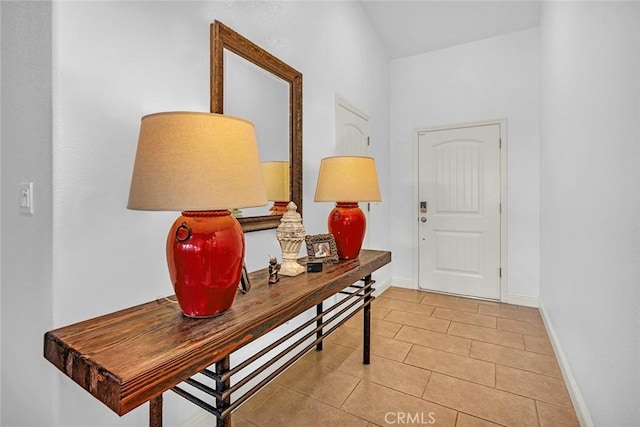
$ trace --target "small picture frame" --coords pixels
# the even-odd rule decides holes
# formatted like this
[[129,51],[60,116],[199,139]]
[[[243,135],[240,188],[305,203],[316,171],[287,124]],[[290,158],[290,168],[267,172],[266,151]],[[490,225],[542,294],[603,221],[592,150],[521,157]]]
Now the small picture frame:
[[305,236],[305,240],[307,249],[308,259],[309,262],[336,263],[339,261],[335,240],[333,234],[320,234],[318,235],[309,235]]
[[240,285],[239,287],[242,293],[244,294],[248,293],[251,288],[251,285],[248,272],[247,271],[246,264],[243,264],[241,279]]

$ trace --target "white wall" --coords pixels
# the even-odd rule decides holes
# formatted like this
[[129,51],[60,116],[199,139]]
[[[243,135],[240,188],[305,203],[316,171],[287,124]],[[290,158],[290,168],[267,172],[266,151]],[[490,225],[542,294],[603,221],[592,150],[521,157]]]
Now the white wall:
[[[0,86],[0,165],[2,165],[2,119],[1,121],[2,113],[2,83]],[[0,265],[1,267],[2,247],[2,199],[0,196]],[[0,321],[2,318],[2,275],[0,272]],[[0,374],[2,371],[2,329],[0,325]],[[2,7],[0,7],[0,46],[2,46]],[[2,421],[2,388],[0,383],[0,424]],[[2,77],[2,64],[1,53],[0,56],[0,84]]]
[[417,210],[413,203],[413,133],[414,129],[503,118],[507,119],[508,161],[508,254],[508,293],[514,297],[527,297],[536,302],[539,292],[539,30],[536,28],[424,54],[391,61],[391,144],[392,166],[391,181],[394,188],[391,201],[398,220],[392,223],[392,247],[394,254],[392,278],[417,286],[413,279],[414,266],[413,255],[416,239],[413,233]]
[[[2,372],[0,376],[2,384],[2,416],[0,423],[4,426],[34,426],[49,425],[52,414],[52,388],[54,373],[43,357],[43,333],[52,325],[52,284],[51,280],[52,216],[51,188],[52,184],[51,133],[51,5],[47,2],[0,2],[2,35],[1,40],[1,136],[2,144],[1,171],[2,223],[1,284]],[[19,215],[17,204],[18,183],[34,181],[34,216]]]
[[542,9],[541,28],[541,86],[542,90],[541,155],[541,306],[549,321],[549,327],[558,340],[563,360],[570,366],[569,375],[579,391],[575,403],[585,425],[620,426],[637,425],[640,415],[640,317],[639,279],[640,275],[640,110],[640,5],[636,2],[545,2]]
[[[2,59],[0,53],[0,169],[1,171],[2,159],[2,95]],[[1,267],[2,249],[2,197],[0,197],[0,265]],[[0,272],[0,321],[2,318],[2,275]],[[0,374],[2,371],[2,329],[0,325]],[[2,45],[2,7],[0,7],[0,48]],[[0,424],[2,421],[2,388],[0,383]]]
[[[164,253],[165,236],[177,213],[137,212],[125,210],[141,115],[166,110],[209,110],[209,24],[217,18],[304,73],[304,223],[309,235],[326,232],[326,218],[332,206],[312,202],[320,158],[334,154],[334,112],[336,92],[370,114],[373,136],[381,142],[374,148],[384,199],[388,201],[389,149],[386,140],[389,131],[388,60],[358,2],[257,2],[60,2],[54,4],[53,35],[53,159],[54,174],[53,267],[53,326],[60,326],[172,293]],[[56,425],[144,425],[148,408],[139,408],[121,419],[61,374],[56,374]],[[250,270],[266,267],[267,254],[280,254],[274,230],[247,234],[247,262]],[[371,219],[372,243],[377,247],[389,249],[388,204],[377,205]],[[165,424],[174,425],[194,411],[170,392],[165,396]],[[376,277],[383,282],[391,276],[387,268]]]

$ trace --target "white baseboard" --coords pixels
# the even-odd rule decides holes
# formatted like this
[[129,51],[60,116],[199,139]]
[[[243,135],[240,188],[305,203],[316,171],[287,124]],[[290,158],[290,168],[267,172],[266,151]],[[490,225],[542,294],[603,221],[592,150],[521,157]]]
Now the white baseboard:
[[217,419],[213,415],[203,410],[199,409],[197,413],[196,413],[191,417],[178,426],[180,427],[203,427],[215,425]]
[[378,296],[385,291],[391,286],[392,280],[390,279],[385,279],[381,281],[376,280],[376,282],[374,285],[375,290],[373,296]]
[[413,280],[409,279],[404,279],[392,278],[391,280],[392,286],[397,287],[411,289],[418,289],[417,285],[415,284]]
[[539,308],[539,298],[526,295],[507,293],[507,303],[512,304],[531,307]]
[[539,309],[557,359],[577,416],[579,422],[581,427],[592,427],[594,426],[585,403],[574,376],[573,375],[570,366],[561,346],[556,333],[541,301],[539,301]]

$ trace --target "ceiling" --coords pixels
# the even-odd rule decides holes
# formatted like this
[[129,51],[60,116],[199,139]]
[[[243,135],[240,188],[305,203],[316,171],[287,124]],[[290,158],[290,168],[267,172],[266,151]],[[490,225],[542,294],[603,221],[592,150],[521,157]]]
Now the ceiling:
[[480,0],[468,1],[442,0],[438,1],[430,0],[394,1],[361,0],[361,4],[368,15],[387,52],[392,59],[401,58],[526,29],[538,25],[540,15],[541,1],[519,1],[515,0],[489,1]]

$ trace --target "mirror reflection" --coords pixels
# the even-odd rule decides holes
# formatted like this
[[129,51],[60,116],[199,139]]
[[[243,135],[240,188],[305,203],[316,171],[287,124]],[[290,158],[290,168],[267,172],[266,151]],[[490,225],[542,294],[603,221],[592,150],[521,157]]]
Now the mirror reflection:
[[290,194],[289,175],[290,177],[290,166],[288,161],[263,161],[261,165],[268,200],[273,203],[269,210],[270,215],[282,215],[287,212],[287,205],[291,199]]
[[248,209],[236,213],[245,232],[277,228],[280,223],[282,207],[290,200],[297,204],[298,211],[302,216],[302,74],[287,64],[220,22],[216,20],[211,26],[211,112],[238,116],[254,122],[265,181],[269,179],[269,205],[265,207]]
[[[267,188],[267,197],[270,202],[267,206],[245,209],[241,211],[242,217],[281,214],[286,212],[286,204],[290,200],[289,191],[289,101],[289,83],[229,51],[224,51],[224,114],[241,117],[254,122],[260,158],[263,163],[263,171]],[[274,208],[273,202],[284,203],[285,207],[284,211]]]

